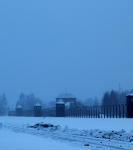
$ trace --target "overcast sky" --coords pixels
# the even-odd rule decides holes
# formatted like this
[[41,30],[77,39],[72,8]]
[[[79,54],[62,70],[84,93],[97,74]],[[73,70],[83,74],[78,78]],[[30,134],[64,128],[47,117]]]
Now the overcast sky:
[[133,0],[79,0],[38,0],[25,0],[21,1],[15,0],[8,0],[10,1],[1,0],[0,3],[0,94],[5,93],[10,104],[14,104],[18,99],[21,92],[25,94],[35,93],[35,96],[45,101],[55,100],[55,97],[64,92],[66,87],[68,93],[71,93],[80,99],[84,100],[88,98],[97,96],[100,99],[105,91],[113,89],[118,90],[120,84],[123,89],[131,90],[133,87]]

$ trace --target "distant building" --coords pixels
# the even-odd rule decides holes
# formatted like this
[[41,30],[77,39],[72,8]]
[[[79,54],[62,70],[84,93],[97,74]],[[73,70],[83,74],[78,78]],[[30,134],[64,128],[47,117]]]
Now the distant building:
[[65,117],[65,102],[61,99],[59,99],[56,103],[56,117]]
[[56,97],[56,101],[57,103],[60,98],[61,100],[62,98],[63,102],[68,103],[66,102],[75,103],[77,98],[72,94],[70,93],[64,93],[59,95]]
[[127,101],[126,99],[127,111],[127,118],[133,118],[133,89],[131,92],[126,95]]
[[65,93],[58,95],[56,98],[56,116],[59,117],[65,117],[65,108],[67,108],[71,106],[71,105],[75,105],[76,101],[77,98],[72,94],[70,93]]
[[20,105],[19,104],[16,108],[16,116],[22,116],[22,106]]
[[41,117],[41,106],[38,102],[35,106],[34,104],[34,117]]

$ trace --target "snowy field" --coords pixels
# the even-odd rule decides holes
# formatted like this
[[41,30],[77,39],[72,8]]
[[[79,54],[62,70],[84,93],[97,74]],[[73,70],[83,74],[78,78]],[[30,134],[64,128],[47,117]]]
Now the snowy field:
[[30,150],[28,149],[37,150],[79,150],[83,149],[92,150],[103,150],[101,149],[107,150],[118,149],[133,150],[133,119],[120,118],[116,119],[110,118],[68,118],[46,117],[47,118],[39,117],[0,117],[0,121],[2,124],[2,130],[0,130],[0,150]]

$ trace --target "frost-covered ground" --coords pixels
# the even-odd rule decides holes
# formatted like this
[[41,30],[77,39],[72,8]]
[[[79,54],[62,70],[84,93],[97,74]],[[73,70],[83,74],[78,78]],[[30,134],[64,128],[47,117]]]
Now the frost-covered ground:
[[104,150],[118,149],[133,150],[133,119],[119,119],[121,118],[116,119],[110,118],[112,119],[96,118],[57,118],[47,117],[45,118],[41,117],[37,118],[33,117],[0,117],[0,121],[2,124],[2,130],[0,130],[0,150],[7,150],[11,149],[16,150],[23,150],[32,148],[32,150],[45,150],[43,149],[50,150],[79,150],[83,149],[92,150],[99,150],[106,149]]

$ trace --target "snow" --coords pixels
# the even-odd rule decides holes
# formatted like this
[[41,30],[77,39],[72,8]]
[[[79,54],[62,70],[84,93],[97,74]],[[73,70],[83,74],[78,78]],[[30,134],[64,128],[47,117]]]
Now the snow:
[[33,106],[42,106],[38,103],[35,105]]
[[66,108],[69,108],[70,106],[70,102],[66,102],[65,105]]
[[57,150],[55,149],[62,150],[79,150],[83,149],[92,150],[99,150],[106,149],[104,150],[118,149],[133,150],[133,119],[121,118],[74,118],[52,117],[45,117],[47,118],[39,117],[0,117],[0,121],[2,124],[2,130],[0,130],[0,135],[1,133],[0,140],[0,150],[7,150],[11,149],[15,150],[22,149],[27,149],[32,148],[32,150],[41,150],[45,149],[50,150]]
[[22,108],[19,104],[16,108]]
[[0,138],[0,150],[31,150],[29,149],[34,150],[69,150],[67,149],[72,150],[70,149],[77,150],[81,150],[81,148],[79,148],[67,145],[64,143],[60,143],[55,141],[50,138],[45,138],[45,139],[28,134],[22,133],[16,133],[9,131],[5,131],[1,130],[0,133],[1,137]]
[[27,123],[34,124],[38,122],[42,122],[49,123],[56,125],[59,125],[63,127],[67,126],[71,128],[75,128],[80,130],[87,129],[92,129],[107,130],[114,130],[118,131],[124,129],[125,131],[130,132],[132,129],[133,131],[133,119],[125,118],[74,118],[56,117],[45,117],[47,118],[39,117],[5,117],[0,117],[0,122],[17,123]]
[[55,103],[58,104],[65,104],[65,102],[61,99],[60,99]]
[[133,96],[133,88],[132,91],[125,96]]

